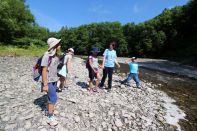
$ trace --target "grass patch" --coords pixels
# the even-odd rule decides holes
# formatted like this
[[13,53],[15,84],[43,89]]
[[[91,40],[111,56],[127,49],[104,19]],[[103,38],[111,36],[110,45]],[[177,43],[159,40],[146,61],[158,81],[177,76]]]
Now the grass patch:
[[26,49],[17,47],[16,46],[12,46],[8,45],[10,46],[1,45],[0,48],[0,56],[40,56],[44,54],[45,51],[46,53],[47,47],[38,47],[40,48],[36,47],[31,47],[31,46]]

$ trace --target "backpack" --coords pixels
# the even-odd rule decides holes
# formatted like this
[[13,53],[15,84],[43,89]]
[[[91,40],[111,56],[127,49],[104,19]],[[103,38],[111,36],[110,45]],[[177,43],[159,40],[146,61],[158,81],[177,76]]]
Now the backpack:
[[59,63],[57,68],[58,70],[62,69],[62,68],[64,65],[64,59],[66,55],[64,52],[59,58]]
[[[38,82],[39,81],[41,76],[42,76],[42,69],[41,64],[43,56],[39,58],[33,68],[33,77],[34,81]],[[48,63],[47,67],[49,67],[52,61],[52,57],[49,56]]]
[[89,55],[86,61],[86,68],[89,69],[90,68],[89,59],[90,56]]

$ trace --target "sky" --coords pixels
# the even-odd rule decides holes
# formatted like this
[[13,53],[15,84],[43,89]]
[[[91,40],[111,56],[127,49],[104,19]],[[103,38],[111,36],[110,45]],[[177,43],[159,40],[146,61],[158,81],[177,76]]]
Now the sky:
[[88,24],[98,22],[107,22],[105,21],[111,22],[118,21],[124,24],[132,22],[137,23],[143,22],[152,18],[158,15],[166,8],[173,8],[173,7],[186,4],[190,0],[26,0],[26,5],[28,5],[38,24],[47,28],[51,31],[56,31],[60,30],[62,26],[73,27],[77,27],[84,24]]

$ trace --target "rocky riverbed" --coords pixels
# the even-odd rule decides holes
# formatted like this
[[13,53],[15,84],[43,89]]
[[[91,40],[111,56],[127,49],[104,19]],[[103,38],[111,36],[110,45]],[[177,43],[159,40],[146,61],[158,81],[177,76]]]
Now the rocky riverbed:
[[151,131],[158,130],[162,131],[171,130],[182,130],[178,122],[181,119],[185,119],[185,113],[174,104],[174,100],[172,99],[165,93],[154,88],[160,85],[155,85],[141,81],[142,89],[135,88],[135,83],[132,82],[127,85],[120,85],[119,81],[123,78],[117,75],[114,75],[113,82],[113,90],[109,93],[104,90],[100,90],[100,92],[90,95],[87,89],[88,73],[85,67],[85,64],[83,60],[79,58],[74,58],[74,69],[72,78],[70,80],[69,88],[58,94],[58,102],[56,106],[55,116],[56,116],[59,122],[58,126],[54,127],[50,127],[46,122],[46,117],[43,111],[45,109],[46,99],[45,93],[41,93],[36,83],[32,79],[32,67],[36,59],[37,58],[23,57],[0,57],[0,129],[11,130],[40,130],[44,131],[48,130],[67,131],[120,131],[136,131],[141,130],[146,131]]

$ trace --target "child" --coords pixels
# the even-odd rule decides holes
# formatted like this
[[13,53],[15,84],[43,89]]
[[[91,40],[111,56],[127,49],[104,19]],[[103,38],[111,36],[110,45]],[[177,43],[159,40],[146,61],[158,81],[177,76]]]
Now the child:
[[[48,51],[46,52],[45,53],[42,59],[41,65],[42,67],[42,75],[43,91],[47,92],[47,94],[48,102],[47,100],[48,118],[47,123],[52,126],[56,126],[58,123],[54,117],[53,113],[54,111],[54,107],[57,101],[56,87],[56,83],[58,79],[57,72],[57,67],[59,62],[59,58],[57,56],[57,51],[61,50],[60,49],[60,43],[61,39],[57,39],[52,37],[47,40],[48,47]],[[49,65],[48,63],[50,62],[50,66],[47,65]]]
[[[92,56],[91,54],[88,58],[88,66],[89,64],[88,68],[89,74],[89,80],[90,78],[89,83],[89,91],[91,95],[92,91],[97,92],[98,92],[98,87],[101,77],[100,79],[99,68],[101,68],[101,67],[98,62],[97,54],[100,52],[98,48],[97,47],[93,47],[91,53],[92,51]],[[96,87],[94,89],[92,88],[93,84],[92,83],[95,77],[96,79],[97,77],[96,83]]]
[[133,57],[129,60],[125,61],[125,63],[129,65],[130,69],[130,73],[127,78],[123,81],[122,80],[121,84],[124,84],[132,79],[134,79],[134,80],[136,83],[137,88],[140,88],[139,84],[140,86],[139,82],[138,73],[139,72],[138,69],[138,65],[135,61],[136,59],[137,58]]
[[72,58],[74,54],[74,50],[73,48],[69,48],[66,53],[64,58],[63,63],[64,64],[62,68],[58,71],[58,74],[60,77],[59,81],[58,79],[57,85],[58,89],[57,90],[58,92],[62,92],[62,90],[65,86],[66,77],[68,77],[68,73],[70,75],[72,71]]

